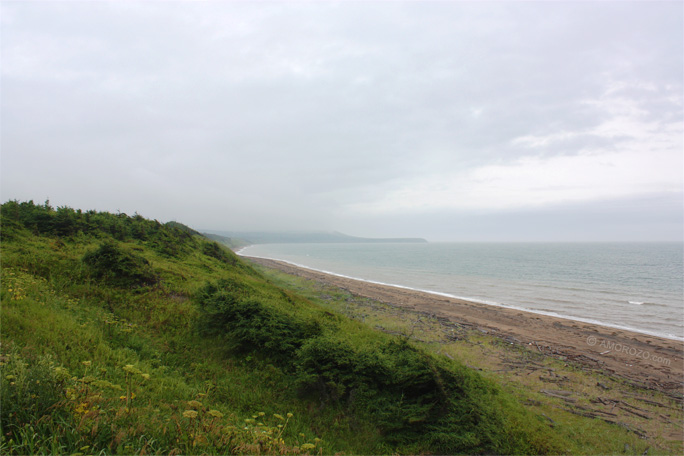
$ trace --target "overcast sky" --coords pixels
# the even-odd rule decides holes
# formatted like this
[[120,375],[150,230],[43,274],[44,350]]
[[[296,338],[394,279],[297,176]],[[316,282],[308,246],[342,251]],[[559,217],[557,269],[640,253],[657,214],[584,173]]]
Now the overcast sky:
[[2,2],[1,200],[17,199],[131,214],[167,221],[177,220],[200,230],[336,230],[359,236],[420,236],[431,240],[494,241],[681,240],[683,235],[683,133],[684,5],[681,1],[643,2],[79,2]]

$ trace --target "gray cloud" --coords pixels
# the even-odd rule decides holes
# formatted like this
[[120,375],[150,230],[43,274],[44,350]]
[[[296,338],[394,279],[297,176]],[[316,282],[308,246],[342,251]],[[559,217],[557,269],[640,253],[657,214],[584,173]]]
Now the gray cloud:
[[[682,128],[683,8],[680,2],[501,2],[352,2],[348,3],[228,2],[187,3],[115,2],[2,3],[2,198],[50,198],[56,204],[139,213],[162,220],[177,219],[203,229],[345,229],[361,235],[389,233],[444,237],[449,234],[418,219],[472,220],[474,234],[478,209],[504,218],[530,211],[558,218],[573,203],[566,225],[593,213],[590,208],[617,201],[623,209],[614,219],[634,215],[626,201],[654,198],[669,202],[682,195]],[[645,240],[650,234],[602,218],[595,235],[603,239],[608,225]],[[570,234],[546,223],[539,236],[570,239]],[[661,221],[674,206],[667,202],[662,208]],[[651,230],[662,238],[673,230]],[[549,181],[548,175],[558,175],[557,186]],[[469,237],[458,231],[453,239]]]

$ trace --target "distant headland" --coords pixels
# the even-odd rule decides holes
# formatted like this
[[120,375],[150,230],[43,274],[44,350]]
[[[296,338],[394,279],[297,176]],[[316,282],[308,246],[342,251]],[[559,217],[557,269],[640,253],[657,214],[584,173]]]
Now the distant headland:
[[427,243],[428,241],[422,238],[369,238],[352,236],[337,232],[259,232],[223,231],[205,230],[203,234],[208,237],[221,242],[232,244],[259,244],[282,243]]

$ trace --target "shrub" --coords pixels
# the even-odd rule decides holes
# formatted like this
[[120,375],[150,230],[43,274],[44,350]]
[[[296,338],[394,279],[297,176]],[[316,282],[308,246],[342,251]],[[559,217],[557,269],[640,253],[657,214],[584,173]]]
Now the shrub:
[[144,258],[131,252],[125,250],[113,242],[108,241],[100,245],[98,249],[88,252],[83,256],[82,260],[93,277],[107,281],[114,285],[123,286],[137,286],[150,285],[156,283],[157,278],[149,262]]
[[367,384],[373,380],[373,374],[379,377],[381,369],[370,369],[362,367],[361,356],[348,344],[329,336],[311,339],[304,344],[297,354],[296,362],[297,378],[301,391],[320,399],[322,404],[343,399],[350,402],[354,393],[360,389],[367,389]]
[[[352,411],[374,423],[384,434],[387,441],[393,444],[406,444],[420,442],[433,451],[449,453],[473,452],[498,453],[513,453],[521,450],[514,444],[509,444],[507,438],[507,425],[504,417],[508,407],[498,388],[475,372],[457,363],[438,360],[404,341],[392,340],[378,347],[355,348],[351,343],[332,336],[311,339],[298,351],[296,360],[298,380],[302,390],[319,397],[322,405],[330,401],[343,400]],[[522,441],[529,439],[522,433]]]
[[287,311],[296,309],[296,303],[285,296],[266,297],[256,289],[236,280],[223,280],[215,283],[207,283],[196,295],[202,311],[201,328],[204,335],[226,335],[243,351],[256,352],[295,374],[295,380],[304,396],[319,402],[321,407],[331,405],[341,407],[357,419],[370,423],[382,432],[386,442],[393,445],[414,445],[418,450],[445,453],[533,453],[539,450],[529,444],[532,436],[526,428],[517,429],[506,419],[520,411],[495,385],[476,372],[455,361],[439,359],[412,345],[406,340],[382,335],[369,336],[366,330],[349,326],[344,334],[338,325],[321,325],[313,313]]
[[207,284],[196,295],[203,314],[200,323],[200,331],[207,335],[225,334],[231,337],[241,351],[258,351],[278,361],[286,367],[291,363],[291,358],[306,340],[321,334],[321,325],[316,321],[280,312],[272,307],[263,303],[262,298],[251,296],[249,286],[230,280],[223,280],[215,284]]
[[202,246],[202,252],[203,254],[216,259],[223,263],[230,265],[235,265],[237,262],[237,258],[233,255],[230,254],[216,242],[204,242]]

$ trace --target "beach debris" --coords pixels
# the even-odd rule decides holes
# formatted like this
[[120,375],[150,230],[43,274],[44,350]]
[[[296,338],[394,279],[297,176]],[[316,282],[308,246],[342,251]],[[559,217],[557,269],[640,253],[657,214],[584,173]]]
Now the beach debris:
[[630,413],[640,417],[646,419],[650,420],[651,418],[648,411],[644,410],[622,401],[618,401],[618,407]]
[[[603,412],[598,410],[594,410],[591,412],[589,412],[567,408],[561,408],[564,410],[573,414],[589,418],[597,418],[607,423],[620,426],[633,433],[639,437],[643,439],[647,438],[647,433],[643,429],[631,427],[629,424],[604,417],[599,414],[606,414],[612,416],[616,415],[608,412]],[[580,407],[574,406],[580,408]]]
[[639,413],[624,407],[618,407],[636,416],[640,417],[644,419],[650,420],[651,418],[650,416]]
[[543,389],[539,392],[550,397],[561,399],[567,402],[574,403],[577,399],[569,397],[573,394],[572,392],[557,390],[545,390]]
[[649,420],[652,418],[649,414],[649,411],[640,408],[623,401],[622,400],[598,397],[594,400],[590,400],[590,402],[595,403],[600,403],[607,406],[616,407],[624,411],[639,417]]
[[559,390],[541,390],[540,392],[545,394],[549,394],[557,396],[566,397],[572,396],[574,394],[573,393],[569,391]]
[[660,407],[667,408],[675,410],[680,410],[678,409],[659,402],[653,400],[640,397],[636,396],[631,396],[635,399],[650,405],[652,405]]
[[515,344],[519,345],[523,343],[518,339],[514,337],[510,336],[502,336],[502,339],[512,345]]
[[539,379],[540,381],[548,383],[554,383],[556,384],[565,382],[569,380],[570,379],[566,376],[561,376],[555,373],[554,370],[549,370],[547,373],[548,376],[540,376]]
[[671,417],[661,414],[657,415],[664,421],[670,424],[673,424],[681,428],[684,427],[679,423],[677,423],[669,419]]
[[607,403],[600,397],[595,398],[597,399],[590,399],[590,402],[593,403],[600,403],[607,406],[607,405],[611,405]]
[[[574,405],[575,409],[583,410],[584,411],[589,412],[588,414],[584,414],[584,416],[592,417],[595,418],[599,416],[597,414],[607,415],[608,416],[615,417],[619,416],[617,414],[603,410],[598,409],[594,409],[578,405]],[[595,401],[591,401],[591,402],[596,403]]]
[[551,427],[555,427],[555,421],[546,415],[547,414],[542,413],[541,416],[545,418],[549,421]]
[[[612,424],[616,424],[622,427],[635,434],[639,437],[643,439],[647,438],[646,430],[645,432],[644,430],[637,428],[633,428],[628,424],[621,422],[611,422]],[[603,421],[609,422],[611,421],[603,419],[605,420]]]

